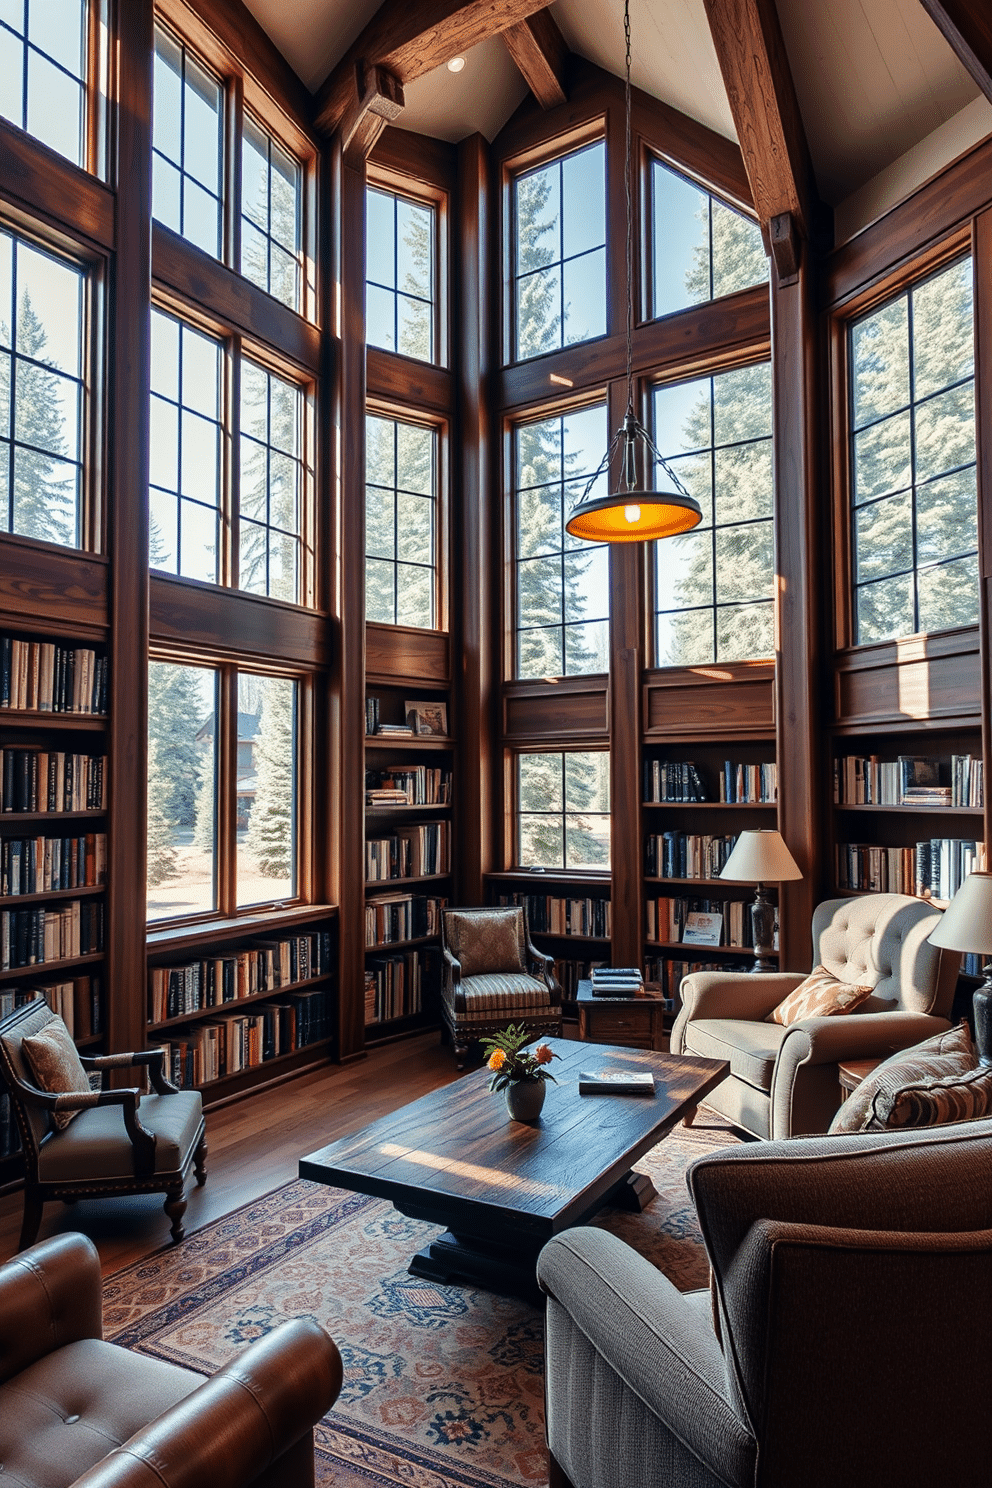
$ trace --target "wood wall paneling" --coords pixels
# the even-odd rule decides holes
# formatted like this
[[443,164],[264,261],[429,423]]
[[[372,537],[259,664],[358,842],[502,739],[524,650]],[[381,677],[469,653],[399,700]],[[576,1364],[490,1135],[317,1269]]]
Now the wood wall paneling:
[[366,657],[366,673],[370,683],[391,684],[420,681],[429,686],[446,686],[451,679],[451,639],[449,633],[408,627],[369,623],[366,627],[365,649]]
[[400,125],[388,126],[377,141],[369,158],[369,165],[409,178],[419,184],[427,183],[443,191],[449,188],[457,169],[458,147],[445,141],[403,129]]
[[5,120],[0,118],[0,195],[6,203],[31,213],[56,227],[63,223],[73,223],[73,240],[80,236],[101,249],[110,250],[116,245],[115,194],[102,182]]
[[150,580],[150,637],[177,647],[201,648],[221,655],[296,662],[308,667],[331,665],[333,645],[325,614],[285,605],[256,596],[207,584],[198,584],[156,574]]
[[883,727],[917,730],[939,722],[944,728],[953,721],[974,724],[980,717],[982,686],[978,627],[967,627],[960,630],[853,648],[838,654],[835,665],[835,722],[840,729],[852,731]]
[[454,379],[451,370],[369,346],[366,361],[367,394],[368,398],[410,411],[422,410],[440,414],[448,413],[453,403]]
[[108,560],[94,555],[36,543],[4,533],[0,538],[0,606],[14,616],[23,617],[23,623],[33,631],[50,631],[54,634],[63,634],[67,626],[84,636],[105,641],[109,619]]
[[571,745],[583,742],[604,742],[609,736],[606,676],[559,679],[543,683],[523,683],[505,684],[503,691],[503,733],[506,744],[535,743],[551,749],[563,741]]
[[643,708],[645,737],[661,739],[667,736],[690,738],[768,738],[775,730],[774,662],[752,662],[689,668],[666,668],[648,672],[645,677]]

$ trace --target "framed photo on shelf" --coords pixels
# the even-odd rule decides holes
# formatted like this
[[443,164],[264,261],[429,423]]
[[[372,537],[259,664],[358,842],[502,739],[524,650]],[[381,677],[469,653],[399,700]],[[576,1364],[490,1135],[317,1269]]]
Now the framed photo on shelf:
[[685,944],[719,945],[721,941],[723,914],[697,911],[687,914],[682,940]]
[[407,722],[412,728],[415,735],[424,736],[446,737],[448,733],[447,704],[443,702],[427,701],[405,701],[404,706]]

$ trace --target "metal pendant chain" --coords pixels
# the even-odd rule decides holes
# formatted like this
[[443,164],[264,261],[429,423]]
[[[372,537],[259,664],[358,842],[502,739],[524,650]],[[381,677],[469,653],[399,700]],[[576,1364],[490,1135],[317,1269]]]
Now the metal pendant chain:
[[633,209],[631,185],[632,143],[631,50],[630,0],[625,0],[624,13],[625,57],[625,173],[624,177],[626,208],[626,361],[628,411],[633,413],[633,376],[632,371],[633,349],[632,345],[634,312],[633,303]]

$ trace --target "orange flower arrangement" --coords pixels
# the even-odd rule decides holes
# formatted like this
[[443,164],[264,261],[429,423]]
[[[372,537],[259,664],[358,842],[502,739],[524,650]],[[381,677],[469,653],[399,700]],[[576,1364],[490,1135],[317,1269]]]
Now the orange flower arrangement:
[[530,1040],[531,1034],[523,1025],[518,1026],[510,1025],[504,1032],[481,1041],[487,1055],[486,1064],[492,1074],[489,1087],[491,1091],[501,1091],[511,1084],[524,1081],[535,1082],[556,1079],[547,1067],[553,1060],[560,1057],[546,1044],[540,1044],[532,1051],[523,1047]]

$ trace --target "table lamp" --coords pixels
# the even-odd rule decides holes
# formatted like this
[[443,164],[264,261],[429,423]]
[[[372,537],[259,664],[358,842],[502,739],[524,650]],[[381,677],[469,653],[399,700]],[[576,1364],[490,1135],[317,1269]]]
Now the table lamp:
[[751,906],[751,913],[755,960],[752,972],[759,973],[776,971],[778,965],[772,960],[774,931],[775,907],[768,895],[767,884],[801,879],[802,875],[778,829],[747,829],[742,831],[720,875],[722,879],[756,884],[756,897]]
[[983,968],[983,983],[974,991],[973,1002],[976,1042],[981,1064],[992,1065],[992,960],[986,959],[992,956],[992,872],[975,870],[966,879],[942,915],[937,927],[928,938],[936,946],[966,953],[974,953],[986,958]]

